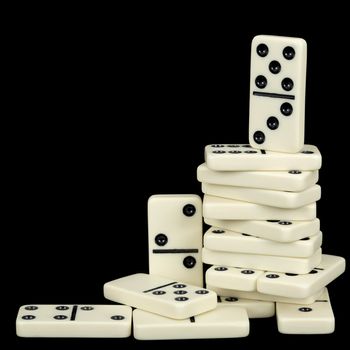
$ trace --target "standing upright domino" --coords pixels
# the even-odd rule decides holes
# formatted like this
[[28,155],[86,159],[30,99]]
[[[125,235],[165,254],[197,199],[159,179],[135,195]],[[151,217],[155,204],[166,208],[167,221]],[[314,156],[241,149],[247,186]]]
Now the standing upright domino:
[[196,195],[186,194],[188,195],[154,195],[149,198],[148,203],[148,226],[149,248],[149,270],[150,274],[159,275],[198,286],[203,286],[203,268],[201,255],[202,245],[202,205],[201,198]]
[[252,147],[274,151],[295,153],[300,151],[304,144],[305,97],[306,77],[307,45],[304,39],[278,36],[260,35],[253,38],[251,49],[250,105],[249,118],[249,142]]

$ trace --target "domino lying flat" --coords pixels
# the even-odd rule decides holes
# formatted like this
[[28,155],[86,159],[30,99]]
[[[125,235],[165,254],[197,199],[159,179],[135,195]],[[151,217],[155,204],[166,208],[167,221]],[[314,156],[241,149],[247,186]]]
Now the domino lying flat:
[[307,274],[300,275],[290,274],[284,274],[272,272],[266,272],[257,279],[257,290],[262,293],[269,294],[278,295],[286,297],[302,298],[307,297],[313,294],[330,283],[345,271],[345,259],[341,257],[323,254],[321,263]]
[[243,267],[249,269],[266,270],[270,271],[285,272],[299,274],[305,274],[310,272],[314,267],[319,265],[321,261],[321,249],[318,249],[315,254],[307,258],[282,257],[278,256],[259,255],[251,254],[235,253],[219,251],[214,251],[203,247],[202,254],[202,259],[204,263],[212,265],[217,265],[231,267]]
[[231,199],[259,204],[269,206],[283,208],[298,208],[318,201],[321,197],[321,188],[319,185],[315,185],[301,192],[292,192],[271,190],[251,188],[237,187],[202,183],[202,192],[208,195]]
[[265,294],[257,292],[239,291],[230,289],[220,288],[207,284],[207,288],[215,292],[222,297],[230,297],[248,299],[250,300],[267,301],[284,303],[293,304],[311,304],[315,302],[319,298],[323,292],[323,289],[311,296],[306,298],[290,298],[284,297]]
[[257,221],[253,220],[248,221],[246,220],[223,220],[204,218],[205,223],[212,226],[233,231],[249,234],[254,236],[279,242],[290,242],[297,241],[304,238],[313,236],[319,233],[320,227],[320,222],[318,218],[312,220],[306,221],[278,220]]
[[171,319],[141,310],[134,310],[133,315],[134,337],[140,340],[154,340],[177,339],[194,339],[217,338],[229,338],[244,337],[249,334],[249,321],[246,310],[240,307],[234,308],[218,307],[216,309],[205,313],[182,320],[177,320]]
[[316,184],[319,177],[318,171],[302,171],[298,170],[282,171],[215,171],[208,168],[204,162],[197,169],[197,178],[199,182],[214,184],[239,187],[256,188],[283,191],[302,191]]
[[276,306],[276,312],[278,329],[280,333],[291,334],[328,334],[334,332],[335,325],[335,321],[327,289],[325,289],[323,294],[313,304],[305,306],[304,302],[299,304],[300,305],[277,303]]
[[264,318],[271,317],[275,315],[275,303],[269,301],[253,300],[245,299],[229,296],[218,296],[218,306],[222,305],[224,307],[239,307],[244,308],[247,312],[249,318]]
[[204,195],[203,206],[203,214],[205,218],[228,220],[277,220],[282,217],[286,220],[312,220],[316,218],[316,205],[315,203],[295,209],[287,209],[261,205],[247,202],[239,201],[206,195]]
[[276,36],[260,35],[253,39],[251,49],[250,107],[249,116],[249,142],[253,147],[293,153],[301,150],[304,143],[304,125],[306,70],[307,45],[304,39]]
[[212,227],[204,234],[204,247],[211,250],[218,251],[233,252],[253,254],[269,255],[293,257],[307,257],[311,256],[321,247],[322,241],[322,233],[320,232],[313,236],[304,238],[295,242],[285,243],[277,242],[256,237],[248,234],[235,232],[218,228]]
[[201,258],[202,240],[202,205],[201,198],[196,195],[152,195],[148,201],[148,226],[149,248],[149,270],[150,274],[162,276],[181,281],[198,286],[203,286],[203,267]]
[[184,319],[214,309],[217,304],[217,297],[215,293],[208,290],[168,279],[163,277],[139,273],[111,281],[104,285],[104,295],[107,299],[147,311],[171,318],[178,319]]
[[131,333],[132,308],[128,306],[118,305],[23,305],[19,310],[16,322],[16,331],[18,336],[23,337],[79,337],[114,338],[129,337]]
[[316,146],[308,145],[304,145],[303,149],[298,153],[283,153],[268,151],[253,149],[250,145],[236,144],[213,144],[205,147],[205,158],[207,166],[210,170],[225,171],[288,171],[292,170],[307,171],[317,170],[321,168],[322,159],[321,155]]

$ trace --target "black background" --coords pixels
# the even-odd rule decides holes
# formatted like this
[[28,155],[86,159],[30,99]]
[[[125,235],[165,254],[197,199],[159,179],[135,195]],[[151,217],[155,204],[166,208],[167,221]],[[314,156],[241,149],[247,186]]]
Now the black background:
[[132,339],[23,339],[15,337],[15,318],[19,305],[31,303],[70,303],[91,304],[106,303],[101,288],[106,281],[137,272],[147,272],[147,198],[153,194],[180,193],[200,193],[200,185],[196,179],[196,167],[203,162],[204,146],[210,143],[246,143],[248,139],[248,126],[250,43],[256,34],[272,34],[304,37],[308,43],[308,65],[306,119],[306,143],[317,144],[323,156],[323,166],[320,173],[322,198],[317,207],[324,237],[323,252],[349,257],[347,246],[348,174],[345,168],[348,164],[348,87],[349,80],[346,25],[341,17],[343,9],[337,8],[335,13],[317,7],[317,12],[302,17],[285,9],[276,14],[266,15],[263,7],[247,12],[225,8],[139,8],[131,9],[103,9],[87,8],[73,9],[19,8],[9,14],[8,43],[9,72],[11,77],[6,94],[9,104],[8,114],[12,127],[9,131],[12,165],[8,168],[11,182],[8,206],[10,223],[6,232],[11,259],[5,259],[6,284],[2,287],[8,295],[10,315],[7,319],[8,335],[19,348],[51,349],[71,345],[88,349],[126,347],[134,348],[195,345],[251,347],[256,342],[279,348],[287,343],[299,347],[312,345],[316,342],[333,343],[346,336],[349,290],[347,273],[328,287],[336,319],[336,333],[325,336],[290,336],[278,334],[275,319],[252,320],[250,337],[243,339],[164,342],[142,342]]

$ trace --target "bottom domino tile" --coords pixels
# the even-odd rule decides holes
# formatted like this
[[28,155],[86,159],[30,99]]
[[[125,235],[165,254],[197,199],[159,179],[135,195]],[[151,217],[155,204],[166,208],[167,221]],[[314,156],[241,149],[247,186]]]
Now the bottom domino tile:
[[218,301],[219,305],[226,307],[240,307],[244,308],[247,312],[249,318],[264,318],[271,317],[275,315],[275,302],[256,300],[243,299],[231,296],[218,296]]
[[187,319],[179,320],[175,320],[151,313],[139,309],[133,310],[133,317],[134,337],[139,340],[155,340],[178,339],[234,338],[239,337],[246,337],[249,333],[249,321],[246,310],[240,307],[230,308],[219,305],[216,309]]
[[327,289],[325,288],[324,292],[313,304],[305,306],[305,304],[301,303],[297,305],[293,304],[276,303],[276,314],[279,333],[292,334],[328,334],[334,332],[335,324],[335,320],[330,301]]
[[222,297],[233,297],[246,299],[250,299],[264,301],[271,301],[283,303],[296,304],[311,304],[315,302],[319,298],[323,292],[323,290],[318,292],[313,295],[306,298],[291,298],[272,295],[265,294],[257,292],[238,291],[236,290],[227,289],[215,287],[211,285],[207,284],[207,289],[213,291]]
[[16,331],[18,336],[23,337],[70,337],[109,338],[116,338],[129,337],[131,333],[131,327],[132,311],[131,307],[122,305],[23,305],[19,310],[16,322]]

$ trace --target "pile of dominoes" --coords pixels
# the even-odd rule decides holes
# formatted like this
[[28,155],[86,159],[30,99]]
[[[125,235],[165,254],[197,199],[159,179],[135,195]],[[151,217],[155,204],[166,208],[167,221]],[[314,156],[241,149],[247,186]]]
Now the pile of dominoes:
[[[249,144],[212,144],[205,147],[205,163],[198,167],[197,174],[204,193],[203,208],[201,198],[196,195],[153,195],[148,202],[149,274],[140,273],[114,280],[104,285],[104,297],[121,305],[25,305],[20,308],[16,323],[17,335],[27,337],[129,337],[133,328],[134,338],[144,340],[246,337],[249,333],[249,318],[266,318],[276,315],[278,332],[290,334],[325,334],[334,332],[335,321],[326,286],[345,271],[345,260],[341,257],[321,254],[322,235],[319,221],[316,217],[316,203],[322,195],[318,180],[318,171],[321,167],[321,155],[316,146],[304,145],[304,118],[306,67],[306,43],[303,39],[272,36],[256,36],[252,43],[249,126]],[[211,265],[205,272],[206,288],[203,288],[203,263]],[[203,236],[203,217],[206,224],[211,226]]]

